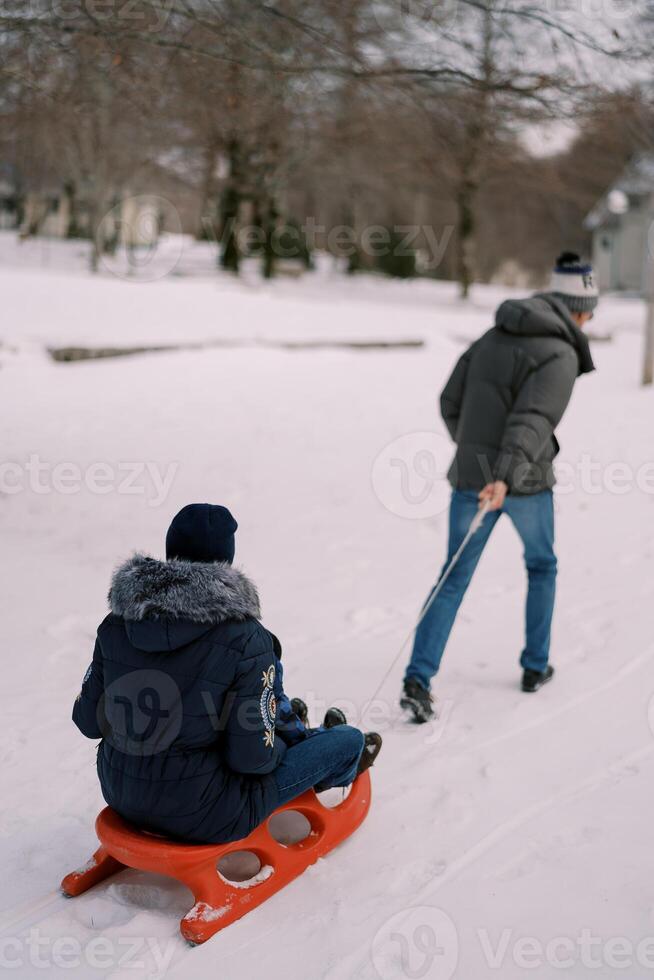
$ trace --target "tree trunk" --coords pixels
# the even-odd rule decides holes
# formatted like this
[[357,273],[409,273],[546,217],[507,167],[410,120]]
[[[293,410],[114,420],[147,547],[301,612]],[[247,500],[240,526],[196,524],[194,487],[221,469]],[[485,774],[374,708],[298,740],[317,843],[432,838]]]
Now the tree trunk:
[[465,130],[461,175],[457,196],[458,220],[458,274],[462,299],[467,299],[476,273],[475,251],[477,224],[477,196],[482,177],[483,163],[492,132],[491,107],[495,69],[493,57],[494,30],[492,0],[481,0],[482,34],[481,52],[479,62],[481,85],[468,110],[471,114]]
[[647,319],[645,327],[644,361],[642,382],[645,387],[654,384],[654,296],[650,296],[647,312]]
[[471,286],[474,280],[475,270],[474,256],[475,248],[476,217],[475,212],[475,199],[477,189],[474,182],[463,176],[457,195],[458,223],[458,242],[457,271],[461,298],[467,299],[469,295]]
[[279,214],[272,199],[268,204],[263,223],[264,233],[264,241],[262,275],[266,279],[274,278],[276,257],[275,248],[275,234]]
[[207,221],[206,216],[210,199],[214,192],[214,177],[219,146],[217,140],[211,138],[205,147],[203,155],[203,167],[200,191],[200,198],[198,212],[198,216],[195,239],[201,242],[210,235],[215,242],[215,229],[207,228]]
[[91,246],[89,258],[89,265],[90,271],[94,274],[98,272],[101,254],[102,254],[102,209],[96,205],[91,208],[90,215],[90,225],[89,230]]
[[229,146],[229,175],[228,182],[223,194],[221,205],[221,247],[220,264],[223,269],[238,274],[240,267],[240,257],[238,241],[238,222],[241,200],[240,148],[237,139],[231,139]]

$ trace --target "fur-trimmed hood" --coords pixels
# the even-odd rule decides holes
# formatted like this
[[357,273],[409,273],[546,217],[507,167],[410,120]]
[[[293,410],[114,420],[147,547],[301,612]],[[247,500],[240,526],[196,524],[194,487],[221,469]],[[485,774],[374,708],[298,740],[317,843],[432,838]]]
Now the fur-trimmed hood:
[[113,576],[108,597],[111,612],[129,621],[179,620],[209,626],[229,621],[243,621],[248,618],[260,619],[260,604],[256,587],[244,573],[226,563],[199,563],[180,560],[160,560],[138,553],[117,568]]

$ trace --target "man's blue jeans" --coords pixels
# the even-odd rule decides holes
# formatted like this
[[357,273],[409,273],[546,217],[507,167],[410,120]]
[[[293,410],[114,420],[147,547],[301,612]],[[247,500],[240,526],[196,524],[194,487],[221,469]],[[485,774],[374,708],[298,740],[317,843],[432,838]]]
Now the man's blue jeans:
[[364,746],[364,737],[361,731],[348,725],[340,725],[334,728],[313,731],[303,740],[288,748],[281,763],[273,773],[276,783],[279,797],[277,805],[290,801],[308,789],[314,787],[319,791],[334,787],[344,787],[350,785],[356,777],[358,765]]
[[[522,539],[528,578],[528,590],[526,608],[526,644],[520,659],[521,667],[541,671],[547,667],[549,654],[551,623],[554,605],[557,562],[553,549],[554,538],[553,496],[550,490],[527,496],[507,496],[502,510],[486,514],[481,527],[472,537],[417,630],[411,658],[405,676],[415,678],[428,688],[432,677],[437,672],[458,610],[487,541],[501,514],[506,512]],[[452,495],[450,511],[448,558],[441,575],[460,546],[478,509],[478,494],[474,491],[455,490]]]

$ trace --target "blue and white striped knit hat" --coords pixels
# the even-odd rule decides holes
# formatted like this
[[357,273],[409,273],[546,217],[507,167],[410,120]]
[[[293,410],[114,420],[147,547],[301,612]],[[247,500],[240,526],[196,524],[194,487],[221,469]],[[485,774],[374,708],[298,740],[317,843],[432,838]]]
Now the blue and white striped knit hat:
[[592,312],[599,302],[599,292],[593,270],[592,265],[583,263],[578,254],[571,252],[564,252],[558,257],[552,276],[550,286],[550,292],[556,295],[567,307],[570,311],[575,313]]

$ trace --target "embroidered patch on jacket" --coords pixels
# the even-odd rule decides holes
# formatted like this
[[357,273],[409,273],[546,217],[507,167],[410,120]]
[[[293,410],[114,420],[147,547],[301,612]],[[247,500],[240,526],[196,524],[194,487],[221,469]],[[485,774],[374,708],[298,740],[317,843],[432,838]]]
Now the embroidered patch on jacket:
[[263,737],[266,746],[271,748],[274,746],[275,732],[275,722],[277,707],[276,699],[273,691],[275,676],[275,668],[273,664],[269,669],[263,672],[262,677],[263,689],[260,700],[260,710],[265,729]]
[[82,683],[82,688],[76,698],[76,702],[80,701],[83,695],[83,689],[90,677],[92,673],[93,664],[90,664],[85,673]]

